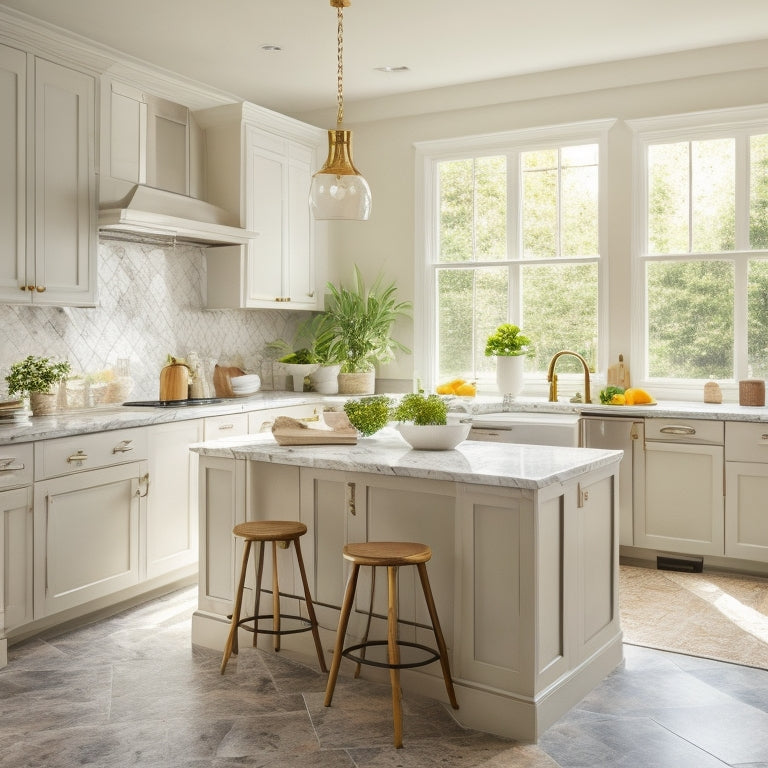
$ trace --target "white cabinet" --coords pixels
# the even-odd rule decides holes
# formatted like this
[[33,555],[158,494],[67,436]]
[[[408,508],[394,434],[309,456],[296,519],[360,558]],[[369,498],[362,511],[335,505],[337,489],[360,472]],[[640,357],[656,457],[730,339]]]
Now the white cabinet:
[[759,423],[727,422],[726,427],[726,496],[725,519],[725,556],[757,561],[768,562],[768,425]]
[[249,418],[247,413],[236,413],[227,415],[207,417],[204,420],[204,440],[213,440],[226,437],[242,436],[248,434],[248,426]]
[[634,546],[694,555],[724,555],[724,518],[723,449],[724,431],[723,422],[716,421],[667,419],[646,419],[645,436],[645,503],[635,516]]
[[146,577],[150,579],[196,563],[198,558],[197,491],[197,455],[189,452],[189,445],[203,440],[203,421],[198,419],[154,425],[148,428],[149,492],[147,496],[146,540]]
[[146,518],[146,499],[149,488],[148,463],[146,459],[146,432],[140,428],[46,440],[35,444],[34,524],[34,614],[37,619],[104,597],[137,584],[143,578],[141,557],[141,524]]
[[13,628],[29,623],[33,620],[33,497],[32,493],[33,467],[33,453],[32,444],[0,446],[0,637]]
[[214,308],[236,308],[279,307],[314,310],[322,308],[321,286],[325,284],[325,228],[311,217],[308,200],[311,177],[327,132],[247,103],[215,107],[194,114],[205,132],[207,201],[240,215],[240,225],[259,234],[248,246],[213,248],[207,250],[207,306]]
[[[0,299],[4,301],[56,305],[92,306],[95,302],[96,252],[95,77],[0,45],[0,60],[3,125],[1,154],[4,168],[1,184],[4,247],[0,252]],[[27,99],[32,106],[26,113],[24,105]]]

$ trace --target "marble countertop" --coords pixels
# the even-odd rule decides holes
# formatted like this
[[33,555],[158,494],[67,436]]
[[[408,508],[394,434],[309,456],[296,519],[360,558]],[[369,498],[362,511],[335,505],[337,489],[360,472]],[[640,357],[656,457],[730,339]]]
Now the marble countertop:
[[325,469],[359,472],[402,477],[420,478],[535,490],[566,481],[619,461],[624,452],[592,449],[489,443],[465,441],[454,450],[442,451],[413,451],[395,429],[388,427],[369,438],[361,438],[356,445],[279,446],[270,433],[243,437],[226,438],[193,445],[190,449],[202,455]]
[[309,393],[304,394],[280,391],[267,391],[258,393],[250,397],[227,399],[218,404],[172,408],[141,407],[116,405],[111,408],[99,408],[77,411],[68,411],[47,416],[30,417],[28,425],[0,426],[0,445],[90,433],[145,426],[192,419],[241,413],[250,411],[316,403],[332,404],[338,397],[324,397]]
[[[229,399],[214,405],[174,408],[130,407],[118,406],[78,411],[69,411],[49,416],[31,417],[28,424],[0,427],[0,445],[150,425],[272,408],[318,403],[329,406],[339,406],[349,399],[345,395],[330,396],[282,391],[262,391],[250,397]],[[515,413],[572,413],[592,416],[686,418],[756,422],[768,422],[768,407],[754,407],[740,406],[736,403],[716,404],[682,401],[659,401],[655,406],[604,406],[600,404],[576,404],[564,401],[552,404],[543,398],[518,398],[505,410]],[[481,396],[476,398],[453,398],[449,407],[462,419],[484,414],[502,412],[502,399],[497,396]]]

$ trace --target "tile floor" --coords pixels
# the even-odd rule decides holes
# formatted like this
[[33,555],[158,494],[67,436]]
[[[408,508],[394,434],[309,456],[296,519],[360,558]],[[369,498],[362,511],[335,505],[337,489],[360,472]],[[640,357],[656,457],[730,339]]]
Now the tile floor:
[[221,677],[219,653],[190,645],[190,615],[195,603],[195,590],[186,588],[95,624],[60,635],[32,639],[9,650],[9,666],[0,671],[0,768],[71,768],[75,766],[156,766],[160,768],[480,768],[712,768],[726,766],[768,768],[768,671],[743,667],[625,645],[625,663],[544,734],[538,745],[522,744],[459,727],[440,703],[410,695],[405,697],[404,750],[391,747],[390,687],[341,677],[330,709],[323,707],[325,675],[277,654],[243,648]]

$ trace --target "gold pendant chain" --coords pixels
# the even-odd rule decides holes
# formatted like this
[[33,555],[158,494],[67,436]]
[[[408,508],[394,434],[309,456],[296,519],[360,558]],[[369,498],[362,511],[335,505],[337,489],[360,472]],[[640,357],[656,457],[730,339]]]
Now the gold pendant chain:
[[343,9],[340,5],[337,9],[338,26],[337,37],[337,101],[338,105],[337,118],[337,125],[340,126],[343,121],[343,27]]

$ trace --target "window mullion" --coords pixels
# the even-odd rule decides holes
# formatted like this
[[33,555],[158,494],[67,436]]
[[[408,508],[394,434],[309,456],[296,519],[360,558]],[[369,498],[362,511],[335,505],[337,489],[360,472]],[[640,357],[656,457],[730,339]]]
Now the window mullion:
[[750,249],[749,225],[750,205],[749,207],[750,174],[749,135],[745,132],[736,135],[735,148],[735,210],[736,214],[735,227],[735,250],[746,250]]

